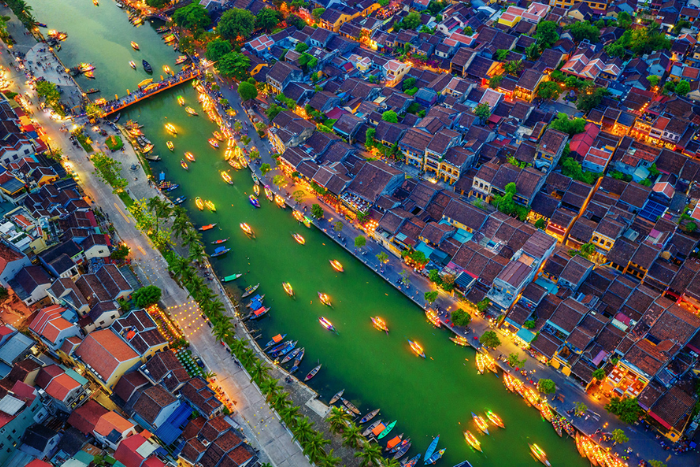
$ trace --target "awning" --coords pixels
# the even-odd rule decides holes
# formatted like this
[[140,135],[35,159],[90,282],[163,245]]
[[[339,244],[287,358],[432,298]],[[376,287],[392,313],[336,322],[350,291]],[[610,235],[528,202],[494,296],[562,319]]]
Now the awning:
[[523,328],[516,333],[516,337],[529,344],[535,338],[535,334],[530,331],[530,330]]

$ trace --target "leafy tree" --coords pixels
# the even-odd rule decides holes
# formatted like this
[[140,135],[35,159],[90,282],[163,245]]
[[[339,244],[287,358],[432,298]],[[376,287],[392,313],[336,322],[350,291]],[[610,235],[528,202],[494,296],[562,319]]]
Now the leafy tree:
[[594,244],[590,243],[582,244],[579,250],[571,250],[570,253],[573,256],[578,255],[583,257],[589,259],[591,255],[595,253],[596,249]]
[[390,123],[398,123],[398,117],[396,112],[392,111],[385,111],[382,115],[382,120],[386,121]]
[[504,70],[508,75],[516,76],[523,70],[524,66],[523,62],[519,59],[520,60],[514,60],[508,61],[504,63]]
[[352,418],[346,411],[338,407],[333,406],[327,418],[327,422],[329,423],[331,432],[337,434],[345,430]]
[[430,304],[434,303],[437,299],[438,297],[438,293],[439,292],[435,291],[424,292],[424,299]]
[[496,52],[494,59],[497,61],[501,62],[505,61],[510,52],[510,50],[506,49],[498,49]]
[[168,2],[168,0],[146,0],[145,2],[148,6],[159,9],[166,5]]
[[271,171],[272,170],[270,164],[266,163],[263,163],[260,168],[262,175],[264,175]]
[[682,29],[685,28],[692,26],[692,23],[686,20],[681,20],[674,25],[672,29],[673,33],[678,34],[679,34]]
[[128,184],[127,180],[121,177],[121,163],[109,157],[102,153],[96,153],[90,158],[95,167],[98,178],[112,187],[114,193],[121,192]]
[[653,75],[649,75],[648,77],[647,75],[647,80],[650,84],[653,88],[654,87],[658,86],[659,83],[661,78],[659,76]]
[[421,16],[419,12],[413,11],[408,14],[401,22],[396,24],[393,28],[397,31],[401,29],[405,29],[416,30],[421,24]]
[[301,30],[307,25],[305,21],[298,16],[293,14],[291,14],[286,18],[286,22],[291,25],[295,27],[297,30]]
[[534,320],[528,320],[524,322],[523,327],[526,329],[534,329],[536,325],[536,321]]
[[303,190],[297,190],[293,192],[292,195],[296,202],[299,203],[303,200],[306,194]]
[[688,82],[684,80],[681,80],[681,81],[677,83],[675,90],[676,94],[679,96],[685,96],[690,90],[690,86]]
[[675,92],[676,88],[676,83],[672,81],[667,81],[664,86],[663,89],[664,93],[666,94],[670,93]]
[[627,53],[626,49],[623,44],[616,41],[615,43],[609,44],[604,47],[605,52],[609,55],[615,57],[623,58]]
[[557,100],[561,92],[561,88],[556,82],[552,81],[545,81],[538,86],[536,91],[537,96],[543,99],[548,99]]
[[[239,81],[243,82],[249,77],[248,70],[250,66],[250,59],[245,55],[239,52],[231,51],[221,57],[215,65],[215,67],[222,76],[226,78],[233,78]],[[255,87],[252,83],[251,86]]]
[[414,87],[416,82],[416,78],[410,77],[409,77],[402,82],[402,91],[406,91]]
[[259,11],[255,18],[255,26],[265,30],[271,32],[274,28],[280,21],[282,18],[282,14],[276,10],[271,8],[264,8]]
[[43,97],[47,103],[52,107],[56,107],[59,103],[60,99],[60,93],[57,88],[55,84],[48,81],[37,81],[36,86],[36,90],[39,97]]
[[182,35],[178,43],[178,50],[184,53],[189,54],[195,53],[196,45],[194,38],[190,35]]
[[600,37],[600,30],[596,26],[587,21],[582,22],[575,22],[570,26],[569,31],[572,35],[574,39],[578,42],[582,41],[586,39],[590,42],[594,44],[598,42]]
[[325,8],[316,8],[312,10],[312,16],[317,20],[319,20],[321,16],[325,13]]
[[494,331],[485,331],[479,339],[480,343],[485,346],[494,348],[500,346],[501,342],[497,335]]
[[480,311],[478,312],[484,313],[489,307],[491,303],[490,299],[486,298],[477,303],[476,308]]
[[607,411],[616,415],[624,422],[631,424],[637,421],[644,411],[638,404],[637,398],[632,398],[624,397],[626,398],[613,397],[609,403],[604,407]]
[[279,187],[280,188],[284,188],[288,183],[287,179],[282,175],[275,175],[273,179],[273,184]]
[[534,225],[535,225],[536,228],[543,230],[546,228],[547,224],[547,223],[544,219],[540,218],[541,219],[537,219],[537,220]]
[[538,383],[538,391],[544,394],[551,394],[555,392],[556,391],[556,387],[555,382],[549,379],[541,379]]
[[132,299],[135,305],[139,308],[147,308],[152,305],[157,304],[161,297],[161,289],[154,285],[150,285],[139,289],[132,294]]
[[285,110],[284,108],[276,104],[272,103],[266,112],[267,118],[271,121],[280,113]]
[[469,325],[471,321],[471,315],[467,312],[461,309],[458,309],[452,312],[451,320],[456,326],[460,326],[465,327]]
[[365,136],[365,146],[368,150],[372,148],[374,146],[375,142],[376,129],[372,128],[368,128],[366,131]]
[[650,460],[649,463],[652,467],[667,467],[667,465],[661,461],[657,460]]
[[602,381],[606,376],[605,372],[603,368],[599,368],[595,370],[594,370],[592,374],[593,378],[597,380],[598,381]]
[[504,77],[503,75],[497,75],[490,78],[489,83],[489,87],[492,89],[498,89]]
[[538,45],[543,49],[550,48],[556,42],[559,40],[559,35],[557,32],[558,27],[556,23],[552,21],[540,21],[537,27],[536,33],[534,37],[536,40]]
[[597,87],[594,91],[589,94],[587,93],[580,95],[577,101],[576,105],[577,109],[587,113],[591,110],[599,106],[602,102],[603,97],[611,93],[605,88]]
[[130,251],[129,247],[125,244],[124,243],[120,243],[112,252],[109,257],[114,260],[121,260],[127,257]]
[[481,122],[484,123],[488,120],[491,115],[491,110],[487,103],[486,105],[485,103],[483,104],[478,104],[475,109],[474,112],[475,115],[480,118]]
[[238,88],[238,92],[244,102],[256,98],[258,94],[257,88],[253,85],[247,82],[248,81],[244,81],[239,84]]
[[614,444],[620,444],[627,443],[629,440],[625,433],[622,429],[615,429],[612,433],[612,437],[614,441]]
[[334,223],[334,227],[333,227],[335,232],[340,232],[342,231],[344,226],[342,221],[338,221]]
[[569,118],[567,114],[563,113],[560,113],[555,120],[550,123],[550,128],[569,134],[571,136],[585,131],[586,120],[582,118]]
[[210,25],[211,20],[206,9],[198,3],[193,3],[175,10],[172,16],[172,20],[174,24],[182,28],[195,32],[205,29]]
[[313,204],[311,209],[311,213],[315,218],[319,219],[323,218],[324,214],[324,212],[322,208],[319,204]]
[[361,248],[365,246],[366,244],[366,239],[364,236],[360,235],[361,236],[356,237],[354,241],[354,243],[357,248]]
[[207,48],[205,56],[208,60],[213,61],[218,61],[222,57],[230,52],[231,52],[232,48],[230,42],[226,40],[220,39],[215,39],[207,44]]
[[508,362],[510,366],[517,368],[522,367],[525,363],[527,360],[526,358],[520,359],[518,354],[514,352],[514,353],[509,354],[508,358]]
[[384,264],[386,264],[389,260],[389,256],[383,251],[376,255],[377,260],[381,263]]
[[584,415],[588,410],[588,408],[585,403],[577,401],[574,402],[575,411],[575,415],[580,416]]
[[217,30],[222,37],[231,40],[236,41],[240,38],[245,38],[249,37],[254,29],[256,18],[250,11],[244,9],[235,8],[225,11],[218,22]]
[[298,42],[295,47],[295,51],[301,54],[302,53],[306,52],[309,48],[309,47],[306,43],[302,42]]

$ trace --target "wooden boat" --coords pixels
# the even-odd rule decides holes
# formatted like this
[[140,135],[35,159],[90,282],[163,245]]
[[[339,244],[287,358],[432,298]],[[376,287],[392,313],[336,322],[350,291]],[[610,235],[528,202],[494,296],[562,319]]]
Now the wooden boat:
[[260,194],[260,188],[257,184],[253,186],[253,190],[256,196],[259,196]]
[[154,146],[153,144],[145,144],[147,145],[143,147],[142,151],[146,154],[151,151],[153,150]]
[[528,401],[529,402],[534,406],[536,407],[539,401],[539,396],[530,388],[524,388],[525,396]]
[[166,146],[170,151],[174,151],[174,143],[171,141],[166,141]]
[[325,293],[317,292],[320,300],[323,304],[330,307],[332,305],[330,297],[326,294]]
[[180,163],[181,167],[186,170],[189,170],[189,168],[187,164],[184,160],[181,160]]
[[481,444],[480,443],[474,435],[468,430],[463,433],[465,434],[464,435],[465,439],[470,446],[476,450],[482,452]]
[[283,282],[283,288],[287,294],[291,297],[294,297],[294,291],[290,283],[286,282]]
[[260,208],[260,204],[256,196],[251,194],[249,197],[249,200],[250,204],[257,208]]
[[418,454],[412,458],[402,465],[402,467],[415,467],[418,462],[420,459],[421,455],[419,454]]
[[278,206],[279,207],[283,209],[287,206],[286,205],[284,198],[278,195],[275,195],[275,202]]
[[587,457],[584,445],[583,438],[578,431],[577,433],[576,431],[575,440],[577,449],[579,453],[583,458]]
[[187,198],[185,196],[181,196],[173,200],[173,204],[178,205],[182,204]]
[[333,260],[329,260],[329,261],[331,265],[336,271],[340,272],[344,272],[344,269],[342,265],[338,260],[332,259]]
[[205,225],[199,228],[200,231],[205,231],[213,229],[213,228],[218,224],[215,223],[211,224]]
[[469,461],[466,460],[462,462],[458,464],[452,467],[472,467],[472,466]]
[[91,79],[94,79],[94,72],[90,71],[84,73],[84,76]]
[[360,411],[358,410],[356,406],[346,399],[345,399],[341,397],[342,402],[350,411],[356,415],[360,415]]
[[303,245],[305,244],[305,240],[304,237],[297,233],[293,233],[292,235],[293,237],[299,244]]
[[495,360],[492,358],[490,354],[484,353],[483,356],[483,361],[487,369],[497,374],[497,366]]
[[319,370],[321,369],[322,365],[320,364],[313,368],[306,376],[305,375],[304,382],[310,381],[309,380],[316,376]]
[[394,454],[393,459],[397,460],[403,456],[409,450],[411,446],[411,442],[410,438],[405,439],[395,447],[389,451]]
[[153,71],[153,70],[151,66],[146,60],[142,60],[142,65],[144,69],[147,73],[152,73]]
[[293,366],[290,370],[290,374],[293,373],[298,370],[300,364],[305,354],[305,348],[302,348],[300,352],[296,358],[295,358]]
[[509,391],[514,392],[515,392],[515,388],[513,382],[513,377],[508,373],[503,372],[503,380],[504,384]]
[[112,121],[114,122],[112,123],[117,123],[119,120],[121,116],[121,113],[118,113],[114,118]]
[[546,453],[536,444],[529,444],[530,450],[534,457],[547,467],[551,467],[551,465],[547,458]]
[[208,138],[208,142],[213,148],[217,148],[219,147],[219,143],[215,139],[211,138],[209,140]]
[[169,123],[168,122],[165,126],[166,131],[171,134],[177,134],[177,130],[175,126],[173,124]]
[[274,358],[282,357],[294,349],[298,341],[287,341],[282,347],[270,352],[270,356]]
[[87,93],[85,94],[90,94],[99,93],[100,91],[99,89],[91,88],[85,92]]
[[326,318],[321,316],[321,317],[317,318],[319,319],[319,323],[326,329],[330,331],[337,332],[332,323]]
[[232,167],[237,170],[239,170],[242,168],[238,162],[233,159],[229,159],[228,162],[228,164]]
[[97,6],[99,6],[99,1],[97,0],[92,0],[94,5]]
[[135,70],[136,68],[136,63],[133,61],[129,61],[129,66],[130,64],[131,68]]
[[274,194],[270,188],[266,185],[264,187],[264,192],[266,197],[270,202],[274,201]]
[[344,393],[345,389],[343,389],[338,392],[330,399],[329,404],[330,405],[332,405],[339,400],[340,400]]
[[195,200],[196,207],[201,211],[204,209],[204,202],[200,197],[196,197]]
[[367,422],[373,419],[380,411],[380,409],[376,409],[364,415],[361,419],[359,423],[362,424]]
[[378,440],[381,439],[390,433],[393,429],[397,423],[397,420],[394,420],[394,421],[387,425],[386,427],[377,437]]
[[411,348],[411,349],[416,355],[425,359],[426,357],[422,347],[417,343],[412,341],[409,338],[408,342]]
[[153,162],[157,162],[162,160],[160,156],[158,155],[145,155],[144,157],[148,160]]
[[456,336],[448,338],[456,344],[462,346],[467,346],[469,341],[465,338],[467,337],[460,336]]
[[382,424],[382,420],[376,420],[376,421],[369,425],[365,429],[362,433],[362,436],[367,436],[377,427]]
[[491,410],[487,410],[486,415],[489,420],[495,425],[501,428],[505,428],[505,426],[501,418]]
[[292,342],[293,341],[289,340],[288,341],[280,343],[278,343],[268,350],[267,351],[270,355],[274,354],[285,346]]
[[212,257],[216,257],[221,256],[229,252],[231,248],[227,248],[222,246],[215,249],[215,252],[210,255]]
[[226,243],[229,239],[230,238],[226,238],[224,239],[219,239],[210,243],[213,245],[216,245]]
[[215,131],[212,133],[215,139],[219,141],[224,141],[224,138],[222,134],[218,131]]
[[240,228],[248,235],[252,237],[254,237],[254,233],[252,228],[246,223],[242,223],[238,225],[240,226]]
[[[139,46],[136,42],[132,41],[131,42],[131,47],[136,50],[140,50]],[[96,0],[92,0],[94,1]]]
[[175,63],[177,65],[179,65],[187,61],[188,57],[184,55],[182,56],[178,56],[180,57],[176,58]]
[[[164,65],[163,68],[163,70],[166,74],[170,74],[171,72],[171,70],[169,66],[168,65]],[[172,36],[173,38],[174,40],[174,36]]]
[[184,154],[185,158],[191,162],[195,162],[196,160],[194,154],[190,152],[185,152]]
[[475,356],[476,365],[478,370],[479,375],[480,374],[484,374],[485,366],[484,367],[483,355],[479,352],[477,352]]
[[213,212],[216,212],[216,208],[214,203],[210,200],[206,200],[205,203],[206,208]]
[[259,288],[260,284],[259,283],[256,285],[252,286],[248,286],[245,290],[241,297],[244,298],[248,297],[249,296],[253,293]]
[[392,452],[397,446],[401,446],[403,439],[404,434],[403,433],[396,436],[387,442],[387,444],[385,448],[384,449],[385,451]]
[[269,312],[270,308],[271,307],[262,307],[254,311],[249,315],[249,319],[254,320],[261,318],[263,316]]
[[284,364],[294,359],[298,354],[301,350],[301,348],[295,348],[282,359],[280,363]]
[[429,322],[436,327],[441,327],[441,323],[439,317],[435,311],[431,309],[429,309],[425,311],[426,316]]
[[256,185],[260,183],[260,181],[256,174],[253,172],[251,172],[251,176],[253,181]]
[[180,106],[183,106],[185,103],[184,97],[180,96],[177,96],[177,101]]
[[438,434],[438,436],[434,438],[425,453],[424,457],[424,461],[430,458],[434,452],[437,447],[439,440],[440,436]]
[[256,294],[255,296],[251,298],[249,303],[246,305],[248,308],[255,309],[259,308],[262,304],[264,300],[265,296],[265,294],[259,295],[261,294]]
[[[542,417],[547,421],[551,422],[553,419],[553,414],[549,406],[546,402],[543,401],[539,406],[539,410]],[[561,429],[558,434],[561,436]]]
[[188,114],[192,116],[196,116],[200,115],[196,112],[196,110],[189,106],[185,109]]
[[223,282],[228,282],[233,281],[241,277],[243,275],[239,273],[238,273],[236,274],[235,274],[224,277]]
[[371,317],[371,320],[375,328],[384,331],[388,336],[389,330],[389,329],[386,323],[383,319],[378,316],[376,317]]
[[436,463],[444,454],[446,452],[446,448],[444,448],[434,453],[429,459],[425,461],[425,465],[432,465]]
[[478,429],[484,433],[484,434],[489,435],[488,426],[484,419],[480,416],[472,412],[472,416],[475,423]]

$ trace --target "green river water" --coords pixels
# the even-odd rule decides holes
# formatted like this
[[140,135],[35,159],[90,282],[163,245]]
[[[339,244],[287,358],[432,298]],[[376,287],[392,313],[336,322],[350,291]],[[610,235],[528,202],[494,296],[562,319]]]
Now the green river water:
[[[196,225],[219,223],[216,229],[204,233],[205,243],[230,236],[227,246],[233,250],[225,256],[211,261],[220,277],[238,272],[246,274],[234,286],[262,283],[259,292],[266,294],[265,304],[272,307],[268,316],[251,325],[262,332],[261,345],[278,333],[286,333],[306,349],[306,356],[297,376],[302,377],[319,362],[324,367],[310,385],[326,400],[343,387],[346,396],[364,413],[379,407],[384,422],[399,420],[388,439],[402,432],[414,442],[409,456],[425,450],[434,435],[441,435],[439,448],[448,448],[444,458],[437,464],[451,466],[467,458],[474,466],[538,465],[529,453],[528,443],[539,443],[554,466],[584,466],[571,440],[562,440],[534,409],[528,408],[520,397],[508,392],[495,375],[478,375],[474,363],[474,351],[453,345],[446,330],[436,330],[426,322],[423,311],[321,232],[298,225],[288,209],[282,210],[261,196],[261,210],[250,205],[247,198],[252,191],[252,181],[248,171],[231,172],[235,185],[226,185],[218,172],[231,169],[223,160],[223,149],[213,150],[206,142],[216,128],[203,113],[194,89],[188,84],[162,93],[123,112],[122,122],[132,118],[145,126],[144,131],[165,161],[153,164],[154,174],[165,173],[167,179],[181,185],[172,195],[189,197],[184,204]],[[173,66],[176,55],[147,24],[135,29],[128,21],[125,13],[108,0],[95,8],[89,0],[29,0],[39,21],[70,34],[59,55],[67,66],[88,60],[96,65],[96,78],[86,85],[102,89],[106,98],[124,92],[146,77],[145,72],[130,69],[127,61],[145,56],[158,72],[164,63]],[[501,416],[508,429],[491,428],[491,436],[477,434],[470,412],[482,413],[489,408]],[[461,433],[467,428],[481,440],[483,453],[471,451]],[[196,195],[214,202],[219,212],[200,212],[193,206]],[[370,316],[381,315],[391,328],[388,336],[372,327]],[[178,164],[185,151],[190,151],[198,158],[187,173]],[[410,338],[422,344],[428,359],[413,356],[406,341]],[[200,113],[200,117],[189,117],[175,99],[179,94]],[[340,334],[329,333],[318,324],[319,315],[331,320]],[[237,225],[246,221],[256,231],[257,239],[248,239]],[[334,308],[324,307],[317,298],[318,290],[330,294]],[[290,299],[281,287],[286,280],[293,285],[297,299]],[[339,259],[346,271],[338,274],[329,266],[329,259]],[[163,124],[172,123],[180,130],[176,137],[167,136]],[[307,240],[301,247],[289,233],[300,232]],[[128,44],[132,39],[138,42],[143,52],[134,52]],[[173,140],[176,152],[169,152],[164,141]]]

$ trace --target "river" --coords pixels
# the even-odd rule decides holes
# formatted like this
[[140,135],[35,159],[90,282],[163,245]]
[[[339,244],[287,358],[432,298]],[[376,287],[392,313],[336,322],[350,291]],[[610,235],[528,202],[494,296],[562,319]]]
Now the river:
[[[453,465],[467,458],[475,466],[536,465],[528,450],[528,443],[538,443],[547,453],[553,465],[585,466],[572,441],[560,439],[549,425],[519,397],[507,392],[500,379],[491,374],[478,376],[474,362],[474,350],[456,346],[448,340],[449,332],[435,329],[426,322],[423,311],[317,229],[302,227],[294,220],[289,209],[282,210],[261,196],[261,209],[252,208],[247,199],[253,188],[249,171],[230,171],[235,185],[226,185],[218,172],[231,169],[223,160],[223,149],[213,150],[206,142],[216,128],[201,109],[192,86],[185,84],[122,111],[122,122],[132,118],[145,126],[144,131],[165,161],[152,164],[155,175],[164,171],[167,179],[182,185],[171,194],[189,197],[185,203],[196,226],[215,222],[219,226],[203,235],[209,252],[213,251],[210,241],[230,237],[227,246],[233,250],[225,256],[211,260],[219,276],[241,272],[245,275],[234,284],[239,287],[260,282],[266,304],[272,308],[268,316],[253,324],[262,334],[263,343],[276,333],[286,333],[306,349],[306,356],[298,375],[302,377],[319,362],[324,367],[310,385],[326,400],[343,387],[346,395],[364,413],[379,407],[383,421],[399,421],[389,438],[401,433],[414,441],[409,456],[425,450],[434,435],[441,435],[439,447],[448,449],[440,465]],[[120,95],[146,76],[143,72],[129,69],[127,62],[144,54],[155,67],[174,63],[175,55],[148,24],[136,29],[112,2],[105,0],[96,8],[87,0],[29,0],[39,20],[70,35],[59,54],[68,66],[84,60],[97,64],[96,78],[87,85]],[[484,413],[488,408],[501,416],[508,429],[491,428],[491,436],[477,434],[470,412]],[[483,454],[470,450],[461,433],[467,428],[482,441]],[[193,204],[196,195],[214,202],[219,212],[198,211]],[[383,316],[390,328],[389,336],[372,328],[369,316]],[[406,339],[419,341],[428,356],[425,360],[412,355]],[[198,158],[187,173],[178,164],[185,151],[190,151]],[[175,98],[180,95],[201,114],[197,117],[188,116]],[[323,314],[338,329],[338,336],[321,328],[317,320]],[[237,226],[246,221],[258,234],[255,240],[248,239]],[[333,308],[324,307],[317,298],[318,290],[331,295]],[[337,273],[329,266],[329,259],[337,259],[345,266],[345,273]],[[289,298],[282,289],[282,281],[292,283],[297,299]],[[168,136],[163,124],[172,123],[179,130],[176,137]],[[300,232],[307,240],[303,247],[294,241],[290,232]],[[136,39],[143,53],[132,51],[128,43]],[[169,139],[176,145],[173,154],[164,145]]]

